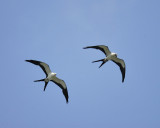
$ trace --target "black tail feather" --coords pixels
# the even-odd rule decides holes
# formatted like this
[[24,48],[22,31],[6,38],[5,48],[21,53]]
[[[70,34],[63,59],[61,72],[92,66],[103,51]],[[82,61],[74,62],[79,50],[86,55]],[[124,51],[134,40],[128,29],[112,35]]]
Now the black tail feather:
[[100,59],[100,60],[93,61],[92,63],[99,62],[100,61],[104,61],[104,59]]
[[100,64],[99,68],[104,64],[105,64],[104,60],[101,65]]
[[105,59],[102,59],[94,61],[92,63],[98,62],[102,61],[102,64],[98,67],[100,68],[103,64],[107,63],[103,60]]
[[45,82],[44,90],[44,92],[47,86],[48,82]]
[[33,81],[35,82],[46,81],[44,80],[46,79],[42,79],[38,80]]

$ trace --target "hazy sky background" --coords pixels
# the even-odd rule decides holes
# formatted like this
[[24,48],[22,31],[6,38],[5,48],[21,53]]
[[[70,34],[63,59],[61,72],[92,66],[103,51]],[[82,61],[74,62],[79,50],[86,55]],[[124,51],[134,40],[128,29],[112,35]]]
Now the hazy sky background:
[[[0,127],[3,128],[94,128],[160,128],[160,67],[160,60],[159,54],[160,46],[160,0],[44,0],[0,0],[0,56],[1,60],[0,67],[1,74],[0,77],[1,81],[0,92]],[[45,62],[49,64],[52,71],[57,73],[57,77],[63,79],[67,84],[69,96],[69,102],[67,105],[61,90],[58,86],[51,82],[48,85],[45,92],[43,90],[44,82],[35,83],[32,81],[46,77],[39,67],[23,61],[27,59],[33,59]],[[101,51],[90,49],[84,50],[83,47],[93,45],[100,45],[102,44],[108,46],[111,51],[117,53],[119,58],[125,59],[126,67],[126,77],[124,83],[122,83],[122,77],[118,66],[112,62],[107,63],[99,69],[100,62],[92,64],[91,62],[105,57]]]

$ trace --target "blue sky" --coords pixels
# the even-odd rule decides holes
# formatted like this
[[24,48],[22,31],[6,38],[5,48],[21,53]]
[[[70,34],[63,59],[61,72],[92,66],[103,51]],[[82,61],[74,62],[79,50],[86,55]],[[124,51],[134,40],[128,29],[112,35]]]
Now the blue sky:
[[[156,128],[160,128],[160,84],[159,80],[160,64],[159,52],[160,48],[160,20],[159,9],[160,1],[156,0],[76,0],[45,0],[47,1],[29,0],[25,1],[21,0],[6,0],[0,2],[0,52],[1,64],[0,68],[1,72],[0,101],[0,127],[7,128],[16,128],[20,127],[27,128],[51,128],[55,127],[60,128],[99,128]],[[36,83],[32,81],[46,77],[39,67],[23,61],[27,59],[33,59],[45,62],[49,64],[52,71],[57,73],[57,77],[63,79],[67,84],[69,96],[69,104],[66,104],[65,99],[60,88],[50,81],[44,93],[43,91],[44,82]],[[107,45],[112,52],[116,52],[119,58],[124,59],[126,64],[126,77],[124,83],[121,82],[121,74],[118,66],[112,62],[107,63],[99,69],[100,63],[91,63],[92,61],[104,58],[104,54],[98,50],[90,49],[84,50],[83,47],[93,45],[101,45],[99,44]]]

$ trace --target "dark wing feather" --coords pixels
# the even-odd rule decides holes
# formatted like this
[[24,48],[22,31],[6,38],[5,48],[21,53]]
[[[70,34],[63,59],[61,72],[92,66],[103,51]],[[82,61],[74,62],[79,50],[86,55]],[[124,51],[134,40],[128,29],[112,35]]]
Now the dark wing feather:
[[92,48],[97,49],[102,51],[106,56],[111,53],[108,47],[104,45],[98,45],[96,46],[89,46],[82,48],[85,49]]
[[32,60],[26,60],[26,61],[36,65],[40,66],[42,70],[43,70],[46,75],[47,78],[48,75],[51,71],[48,64],[45,63],[40,61]]
[[68,97],[69,99],[68,95],[68,91],[67,88],[65,89],[63,89],[63,94],[65,97],[67,104],[68,102]]
[[125,78],[125,74],[126,68],[125,70],[126,67],[124,61],[124,60],[118,58],[115,58],[111,60],[116,63],[120,68],[122,75],[122,81],[123,83]]
[[56,77],[54,77],[54,79],[53,77],[51,81],[58,85],[62,90],[63,94],[65,97],[67,104],[68,102],[68,97],[69,99],[67,87],[64,81]]

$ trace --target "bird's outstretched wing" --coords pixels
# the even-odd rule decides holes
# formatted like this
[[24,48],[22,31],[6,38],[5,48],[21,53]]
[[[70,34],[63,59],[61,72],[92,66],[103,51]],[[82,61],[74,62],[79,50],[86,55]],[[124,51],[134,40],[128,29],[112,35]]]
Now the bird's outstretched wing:
[[69,99],[67,87],[64,81],[56,77],[52,77],[51,81],[58,85],[62,90],[63,94],[65,97],[67,104],[68,102],[68,97]]
[[45,63],[40,61],[32,60],[26,60],[26,61],[36,65],[40,66],[46,75],[46,78],[50,72],[51,74],[51,71],[48,64]]
[[116,57],[112,58],[112,61],[116,63],[120,68],[122,75],[122,82],[124,82],[125,76],[125,72],[126,68],[124,60],[120,59]]
[[101,50],[106,56],[110,54],[111,53],[108,47],[104,45],[98,45],[96,46],[89,46],[82,48],[85,49],[92,48]]

